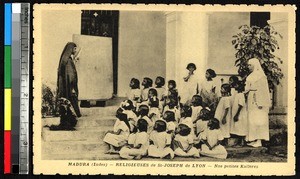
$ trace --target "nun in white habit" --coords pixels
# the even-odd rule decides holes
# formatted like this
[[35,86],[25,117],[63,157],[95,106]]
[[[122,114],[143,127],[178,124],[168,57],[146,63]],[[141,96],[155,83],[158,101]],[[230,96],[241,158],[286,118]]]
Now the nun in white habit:
[[253,147],[258,147],[262,146],[261,140],[269,141],[269,117],[268,115],[271,104],[270,95],[267,78],[264,72],[258,59],[253,58],[248,61],[248,66],[251,72],[246,79],[245,93],[248,93],[247,101],[248,111],[248,134],[245,139],[250,143],[247,144]]

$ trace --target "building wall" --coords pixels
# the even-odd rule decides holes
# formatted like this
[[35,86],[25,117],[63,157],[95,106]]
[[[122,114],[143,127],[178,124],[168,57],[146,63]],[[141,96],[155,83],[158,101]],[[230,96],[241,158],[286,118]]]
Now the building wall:
[[[119,46],[118,81],[118,96],[125,96],[127,91],[129,88],[129,82],[132,77],[142,80],[143,76],[148,76],[154,79],[158,75],[165,77],[166,30],[165,25],[165,17],[163,12],[130,12],[122,11],[120,13],[119,28]],[[37,60],[42,60],[42,80],[54,90],[56,88],[58,63],[63,49],[67,42],[72,41],[72,34],[80,34],[81,28],[81,11],[68,10],[52,11],[43,11],[42,16],[42,50],[42,59],[34,59]]]
[[136,12],[120,11],[119,28],[119,34],[118,79],[118,96],[125,96],[129,88],[129,83],[131,78],[138,78],[142,82],[143,77],[150,77],[154,81],[157,76],[161,76],[165,77],[166,60],[166,29],[165,24],[166,22],[165,17],[163,12]]

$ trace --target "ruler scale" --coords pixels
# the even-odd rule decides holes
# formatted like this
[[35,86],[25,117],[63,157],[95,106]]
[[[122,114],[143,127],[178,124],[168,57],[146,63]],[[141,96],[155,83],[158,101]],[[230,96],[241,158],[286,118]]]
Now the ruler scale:
[[21,40],[20,38],[21,45],[21,54],[20,61],[21,67],[20,80],[20,128],[19,159],[19,174],[28,174],[29,172],[29,115],[29,81],[30,79],[29,68],[30,40],[29,34],[30,34],[30,3],[21,3]]

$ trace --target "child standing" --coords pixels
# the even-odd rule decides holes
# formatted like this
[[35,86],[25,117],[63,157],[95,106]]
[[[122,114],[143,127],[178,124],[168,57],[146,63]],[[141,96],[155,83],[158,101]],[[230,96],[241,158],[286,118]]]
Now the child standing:
[[149,111],[149,106],[145,105],[140,105],[138,111],[138,119],[143,119],[147,121],[148,125],[147,133],[150,134],[153,129],[153,121],[148,117]]
[[149,88],[148,99],[148,103],[150,108],[149,113],[150,117],[153,119],[159,119],[161,114],[160,115],[159,104],[159,99],[157,97],[157,93],[156,89],[152,88],[150,90]]
[[207,69],[205,76],[206,80],[205,81],[201,83],[200,88],[200,96],[202,97],[203,105],[204,107],[208,107],[213,111],[215,111],[218,101],[218,98],[216,92],[216,85],[214,81],[213,80],[216,76],[216,75],[215,71],[211,69]]
[[221,131],[220,130],[219,120],[214,118],[214,119],[209,120],[208,127],[202,138],[204,143],[203,145],[202,143],[200,154],[206,156],[212,157],[215,158],[226,159],[227,157],[227,152],[225,148],[225,147],[220,144],[223,139],[223,136]]
[[134,78],[132,78],[129,85],[131,89],[127,95],[128,99],[132,101],[133,101],[133,105],[136,107],[137,102],[140,101],[141,95],[140,85],[140,81],[138,79]]
[[194,140],[192,136],[191,134],[190,136],[191,130],[191,128],[187,125],[182,123],[178,125],[178,132],[175,136],[174,140],[173,141],[174,145],[174,149],[175,155],[185,157],[190,157],[199,158],[200,156],[199,151],[193,146],[194,144]]
[[150,144],[148,152],[148,156],[160,158],[166,158],[173,159],[174,157],[174,153],[172,149],[170,148],[171,142],[171,137],[166,131],[166,122],[161,120],[157,120],[155,123],[154,128],[150,135]]
[[231,94],[233,100],[236,93],[237,93],[235,87],[236,84],[239,80],[237,76],[233,75],[234,76],[230,76],[229,80],[229,84],[231,88]]
[[141,100],[142,104],[143,102],[148,100],[148,92],[150,88],[151,88],[153,83],[152,79],[151,79],[147,77],[146,77],[143,79],[142,86],[144,86],[143,90],[142,88]]
[[126,114],[122,113],[123,110],[122,109],[118,109],[116,117],[117,117],[117,119],[114,125],[113,130],[114,131],[108,131],[105,136],[103,140],[103,141],[109,145],[109,149],[106,153],[110,154],[113,153],[117,153],[119,148],[126,144],[128,137],[130,133],[130,127],[128,119]]
[[192,111],[192,115],[191,117],[193,122],[195,122],[196,121],[199,114],[202,109],[202,97],[199,95],[194,95],[191,101],[192,107],[191,105]]
[[214,117],[220,121],[220,129],[222,132],[224,138],[224,144],[227,145],[227,139],[230,138],[230,131],[231,113],[231,104],[230,91],[231,89],[229,84],[223,84],[221,87],[221,92],[222,96],[219,102],[215,112],[215,116]]
[[147,132],[148,126],[148,124],[146,120],[144,119],[139,119],[137,123],[137,126],[138,132],[134,134],[131,134],[128,140],[128,145],[127,145],[123,147],[122,148],[119,153],[121,158],[130,159],[140,159],[147,154],[147,152],[149,145],[149,136]]
[[187,76],[183,78],[184,82],[181,90],[180,91],[180,98],[181,96],[180,102],[183,104],[189,104],[191,99],[192,99],[192,96],[198,93],[198,80],[196,75],[195,74],[196,69],[197,69],[195,64],[193,63],[189,63],[186,68],[188,71],[188,72]]
[[247,115],[245,99],[244,93],[244,84],[240,81],[236,83],[235,88],[238,93],[235,96],[233,101],[232,110],[232,116],[233,118],[231,122],[231,134],[237,135],[238,137],[237,145],[235,146],[239,147],[244,146],[245,137],[247,133],[248,126],[247,121]]

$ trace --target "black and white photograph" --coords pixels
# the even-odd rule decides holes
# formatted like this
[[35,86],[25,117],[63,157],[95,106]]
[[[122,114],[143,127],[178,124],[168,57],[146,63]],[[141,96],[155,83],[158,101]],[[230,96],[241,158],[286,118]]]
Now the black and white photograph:
[[294,173],[295,91],[295,6],[206,6],[122,5],[56,4],[35,4],[33,13],[34,87],[34,139],[34,173],[57,174],[145,174],[236,175],[286,175]]

